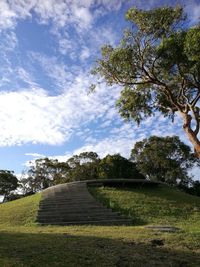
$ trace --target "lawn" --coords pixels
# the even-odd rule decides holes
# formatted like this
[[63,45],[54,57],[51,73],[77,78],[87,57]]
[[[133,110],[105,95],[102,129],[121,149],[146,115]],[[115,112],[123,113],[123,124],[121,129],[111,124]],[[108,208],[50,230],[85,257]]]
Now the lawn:
[[90,191],[93,195],[107,206],[112,208],[114,210],[120,211],[133,219],[133,225],[159,224],[172,225],[180,227],[191,232],[200,233],[200,198],[195,196],[190,195],[165,185],[160,185],[157,187],[146,187],[134,186],[127,188],[101,187],[91,188]]
[[[5,267],[23,267],[72,266],[78,267],[87,266],[117,266],[121,267],[126,266],[168,266],[172,267],[189,266],[200,266],[200,233],[199,228],[200,217],[199,213],[200,199],[165,187],[161,187],[153,189],[143,188],[107,188],[96,188],[90,189],[95,196],[108,205],[127,214],[133,218],[133,226],[68,226],[64,227],[60,226],[40,226],[34,223],[40,198],[40,194],[0,205],[0,266]],[[164,224],[176,225],[182,229],[179,233],[163,233],[146,229],[145,225]],[[163,245],[156,245],[154,240],[161,240]]]

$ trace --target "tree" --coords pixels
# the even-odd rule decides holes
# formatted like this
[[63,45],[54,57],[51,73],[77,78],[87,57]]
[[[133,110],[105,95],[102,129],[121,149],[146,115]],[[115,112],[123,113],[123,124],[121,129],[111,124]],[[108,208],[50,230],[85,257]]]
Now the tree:
[[100,160],[98,154],[94,152],[83,152],[78,155],[75,155],[68,160],[67,162],[71,169],[70,170],[68,174],[68,179],[71,181],[87,180],[92,179],[97,179],[98,177],[98,165]]
[[3,195],[4,197],[4,201],[5,201],[11,192],[11,191],[15,190],[18,186],[18,180],[15,175],[14,175],[12,171],[6,170],[0,170],[0,195]]
[[197,161],[197,160],[191,152],[190,147],[183,143],[177,136],[169,137],[161,137],[153,136],[136,143],[131,153],[131,159],[135,162],[138,169],[149,179],[158,181],[165,182],[171,185],[178,185],[187,186],[190,182],[192,178],[188,175],[188,171],[192,168]]
[[119,154],[114,154],[116,155],[108,155],[101,160],[99,164],[98,170],[98,174],[99,178],[106,178],[110,179],[115,178],[123,178],[130,179],[128,178],[139,179],[145,179],[145,177],[140,173],[139,172],[136,167],[136,164],[123,157]]
[[67,176],[70,169],[69,165],[65,162],[60,162],[59,163],[57,159],[53,159],[46,158],[42,159],[37,159],[30,168],[27,173],[27,177],[21,180],[21,185],[23,189],[26,193],[36,192],[44,189],[49,187],[50,186],[62,183],[67,182]]
[[[200,25],[190,27],[182,7],[179,6],[175,7],[166,7],[158,8],[146,11],[135,8],[131,8],[126,15],[126,19],[131,22],[132,28],[125,31],[120,44],[115,48],[109,45],[103,46],[101,52],[101,58],[97,60],[97,64],[92,73],[105,80],[108,85],[116,84],[123,87],[120,98],[117,103],[121,116],[128,120],[132,119],[139,124],[145,118],[153,115],[158,111],[174,120],[175,114],[179,114],[183,122],[183,128],[194,148],[196,156],[200,158],[200,141],[198,136],[200,125],[200,109],[199,105],[200,93]],[[91,89],[95,89],[95,85],[91,85]]]
[[194,181],[191,186],[191,187],[185,189],[186,192],[190,194],[195,195],[200,197],[200,181]]
[[47,158],[43,158],[45,159],[37,159],[32,165],[28,171],[28,176],[27,180],[29,185],[34,193],[38,191],[42,190],[49,187],[50,186],[54,184],[52,184],[51,175],[51,171],[50,171],[48,166],[50,160]]

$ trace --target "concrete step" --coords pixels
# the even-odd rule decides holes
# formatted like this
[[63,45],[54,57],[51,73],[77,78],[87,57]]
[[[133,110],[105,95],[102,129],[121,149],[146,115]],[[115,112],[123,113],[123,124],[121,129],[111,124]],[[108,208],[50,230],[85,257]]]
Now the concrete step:
[[124,221],[128,220],[123,218],[117,217],[109,217],[111,218],[103,217],[93,217],[89,216],[87,217],[67,217],[51,218],[38,218],[40,221],[40,223],[46,223],[59,222],[78,221],[76,222],[83,221],[119,221],[123,220]]
[[45,215],[67,214],[65,215],[70,214],[79,214],[83,216],[89,214],[94,214],[92,215],[99,214],[116,214],[120,215],[120,213],[118,212],[114,212],[111,210],[101,209],[85,210],[81,210],[81,208],[78,212],[73,210],[59,210],[61,211],[55,210],[38,210],[38,215],[44,214]]
[[78,205],[82,204],[81,205],[85,204],[86,205],[91,204],[100,205],[98,206],[103,206],[102,203],[100,203],[96,201],[89,201],[86,200],[82,201],[78,201],[80,202],[74,201],[75,202],[71,201],[67,202],[68,201],[64,202],[60,201],[59,203],[59,201],[51,202],[43,202],[38,205],[42,206],[55,205]]
[[94,216],[78,217],[70,216],[66,217],[62,216],[64,217],[47,217],[37,218],[41,223],[44,222],[57,222],[74,221],[92,221],[100,221],[109,220],[107,221],[114,220],[121,220],[123,219],[125,222],[126,218],[120,218],[120,216],[109,216],[111,217],[103,216]]
[[90,224],[101,225],[113,225],[131,224],[132,221],[124,216],[122,216],[117,212],[113,212],[112,210],[105,207],[95,199],[93,197],[88,191],[86,183],[81,182],[79,183],[72,183],[57,186],[49,188],[44,191],[42,195],[42,199],[39,205],[38,215],[37,218],[37,222],[43,225],[53,224],[58,225]]
[[96,217],[94,216],[98,217],[102,217],[100,216],[107,217],[114,217],[118,216],[116,217],[122,216],[118,213],[114,213],[100,212],[96,211],[95,213],[84,213],[86,214],[80,213],[39,213],[37,216],[41,218],[46,217],[44,218],[59,217],[82,217],[84,218],[89,216]]
[[95,204],[89,203],[91,204],[80,204],[76,205],[74,204],[70,205],[66,204],[64,205],[60,204],[50,205],[40,205],[39,208],[40,210],[57,209],[61,210],[64,209],[72,210],[81,209],[87,210],[88,209],[93,209],[98,208],[96,209],[105,208],[105,209],[107,208],[102,205]]
[[[99,209],[104,210],[106,210],[106,207],[99,206],[95,206],[89,205],[91,206],[87,205],[89,206],[50,206],[45,208],[41,207],[40,206],[39,211],[66,211],[83,212],[83,211],[86,212],[91,210],[91,211],[96,209],[101,210]],[[109,210],[111,211],[110,208]]]
[[44,196],[43,200],[47,200],[50,199],[54,200],[55,198],[60,200],[64,200],[67,199],[65,200],[75,199],[79,199],[83,198],[84,199],[86,197],[92,199],[94,198],[92,196],[88,196],[86,193],[82,194],[77,192],[77,195],[69,194],[56,195],[56,194],[51,196],[45,197]]
[[65,226],[70,225],[103,225],[107,226],[120,225],[130,225],[132,224],[132,220],[125,220],[121,219],[123,220],[109,220],[93,221],[87,220],[89,221],[73,221],[57,222],[50,222],[52,223],[45,222],[39,224],[43,225],[61,225]]

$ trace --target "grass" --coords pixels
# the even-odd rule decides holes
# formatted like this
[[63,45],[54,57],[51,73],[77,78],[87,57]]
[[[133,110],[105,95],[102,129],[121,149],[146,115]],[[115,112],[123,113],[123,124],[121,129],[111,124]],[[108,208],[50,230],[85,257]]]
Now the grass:
[[28,226],[29,225],[33,225],[35,222],[36,217],[39,204],[41,196],[41,194],[36,194],[34,195],[13,201],[2,204],[0,204],[0,228],[2,225],[7,226],[15,226],[24,225]]
[[165,185],[160,185],[157,187],[142,187],[142,188],[138,186],[126,188],[111,188],[113,187],[91,188],[90,190],[93,195],[107,206],[113,209],[113,210],[120,211],[133,219],[133,223],[136,225],[153,224],[157,224],[174,225],[190,231],[196,232],[200,233],[200,198],[195,196],[190,195],[180,191],[174,188],[169,187]]
[[[0,205],[0,267],[57,267],[83,267],[87,266],[108,267],[122,267],[129,266],[140,267],[144,266],[195,267],[200,267],[200,249],[199,245],[200,241],[198,228],[199,222],[199,214],[197,210],[199,207],[199,199],[164,187],[155,189],[123,188],[93,188],[92,192],[99,198],[115,209],[119,209],[125,213],[133,217],[135,226],[109,226],[105,227],[101,226],[46,226],[41,227],[34,222],[38,205],[40,198],[40,194],[36,195],[4,204]],[[149,229],[144,229],[144,224],[157,224],[168,223],[181,227],[184,231],[176,233],[165,233],[155,232]],[[155,239],[163,240],[164,246],[156,246],[151,243]],[[163,204],[166,209],[160,209]],[[183,208],[183,215],[179,210]]]

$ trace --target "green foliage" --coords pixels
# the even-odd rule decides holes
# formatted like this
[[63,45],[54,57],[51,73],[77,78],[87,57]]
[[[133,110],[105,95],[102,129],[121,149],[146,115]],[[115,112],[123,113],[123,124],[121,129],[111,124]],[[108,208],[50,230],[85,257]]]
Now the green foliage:
[[200,45],[199,47],[200,41],[200,26],[195,26],[197,27],[192,28],[189,30],[188,31],[185,38],[184,47],[184,52],[188,57],[191,61],[198,62],[198,66],[199,65],[200,55]]
[[153,136],[136,143],[131,153],[131,158],[136,164],[138,168],[145,176],[151,180],[161,181],[167,183],[171,185],[183,185],[187,186],[191,179],[188,174],[188,170],[193,167],[197,160],[191,152],[190,147],[184,144],[177,136],[169,137],[161,137]]
[[53,185],[59,184],[66,181],[66,177],[68,172],[69,172],[70,168],[68,164],[63,162],[59,162],[57,161],[59,160],[55,159],[43,158],[45,159],[37,159],[28,170],[27,173],[24,173],[24,177],[20,181],[20,185],[24,195],[28,195],[28,194],[37,192],[46,188]]
[[139,173],[139,172],[136,167],[136,164],[121,156],[119,155],[121,154],[116,154],[114,155],[108,155],[100,161],[98,168],[98,178],[106,178],[111,179],[120,178],[145,179],[145,177]]
[[83,152],[78,155],[75,155],[68,159],[67,162],[58,162],[58,160],[50,159],[46,158],[36,160],[34,164],[29,169],[27,174],[24,172],[24,178],[20,180],[20,186],[22,190],[24,195],[29,195],[50,186],[63,183],[76,181],[106,178],[129,178],[144,179],[144,177],[136,168],[135,164],[124,158],[118,154],[114,155],[108,155],[104,158],[100,159],[97,153],[93,152]]
[[190,187],[188,187],[182,186],[181,189],[188,193],[192,195],[199,196],[200,198],[200,181],[197,180],[192,182]]
[[14,175],[12,171],[6,170],[0,170],[0,195],[4,195],[4,199],[5,199],[9,196],[10,192],[16,189],[18,185],[18,180],[16,176]]
[[71,168],[68,174],[68,177],[69,181],[75,181],[84,180],[97,179],[98,177],[98,169],[97,171],[98,165],[100,160],[98,154],[94,152],[83,152],[79,154],[81,155],[75,155],[68,160],[67,162]]
[[164,7],[156,9],[149,10],[147,11],[134,8],[129,9],[126,15],[126,19],[132,22],[137,26],[140,31],[147,35],[153,35],[157,38],[161,37],[164,35],[165,36],[171,32],[173,32],[175,27],[182,21],[185,20],[185,16],[183,13],[183,8],[180,6],[178,6],[174,8],[172,7]]
[[[184,25],[186,17],[181,6],[175,7],[162,7],[146,11],[135,8],[131,8],[126,14],[126,18],[132,23],[132,27],[124,32],[124,35],[119,45],[115,47],[108,45],[103,46],[101,50],[101,58],[97,60],[97,65],[91,72],[109,85],[117,84],[123,87],[120,98],[117,102],[117,106],[122,117],[129,120],[135,120],[138,124],[147,117],[154,115],[157,111],[161,112],[164,116],[168,116],[173,120],[175,114],[179,114],[183,120],[183,128],[194,147],[198,157],[200,157],[200,143],[198,136],[200,125],[200,107],[198,106],[200,97],[200,40],[200,29],[199,25],[189,28]],[[95,86],[93,85],[93,91]]]

